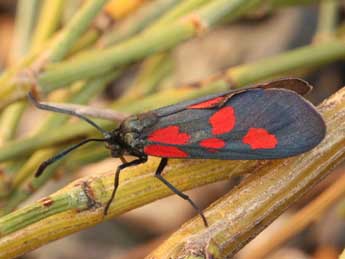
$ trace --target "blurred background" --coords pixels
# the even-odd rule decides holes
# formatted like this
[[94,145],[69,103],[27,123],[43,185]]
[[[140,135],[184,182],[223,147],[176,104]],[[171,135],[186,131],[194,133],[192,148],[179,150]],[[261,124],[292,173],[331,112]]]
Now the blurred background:
[[[163,76],[154,82],[161,89],[169,88],[201,80],[233,66],[251,62],[318,41],[315,37],[319,15],[319,3],[309,5],[287,7],[272,11],[261,9],[232,23],[224,23],[197,38],[181,44],[165,57]],[[24,256],[21,258],[114,258],[129,259],[142,258],[195,213],[186,202],[174,195],[127,213],[117,218],[51,243]],[[345,246],[345,224],[344,217],[345,199],[343,203],[338,203],[330,208],[317,220],[266,258],[337,259]],[[277,230],[287,222],[297,212],[320,194],[345,173],[345,166],[340,166],[294,206],[293,206],[235,256],[240,259],[255,259],[255,252],[262,243],[273,238]],[[299,71],[303,78],[315,85],[314,91],[307,98],[317,105],[345,84],[344,61],[338,61],[309,71]],[[19,53],[13,53],[14,46],[16,8],[17,1],[0,0],[0,69],[4,70]],[[29,203],[53,192],[75,179],[95,172],[112,170],[116,164],[112,158],[77,167],[74,160],[67,162],[67,168],[79,167],[74,175],[63,175],[63,169],[59,170],[58,175],[25,203]],[[89,104],[101,107],[121,96],[128,87],[136,83],[138,72],[143,64],[137,63],[126,70],[120,77],[108,84],[105,90]],[[209,185],[186,192],[204,209],[212,202],[226,193],[242,179],[238,178]],[[18,136],[25,135],[36,123],[32,116],[45,116],[43,112],[30,109],[25,114],[19,125]],[[114,25],[137,14],[134,10],[114,19]],[[343,22],[344,10],[342,4],[338,9],[338,23]]]

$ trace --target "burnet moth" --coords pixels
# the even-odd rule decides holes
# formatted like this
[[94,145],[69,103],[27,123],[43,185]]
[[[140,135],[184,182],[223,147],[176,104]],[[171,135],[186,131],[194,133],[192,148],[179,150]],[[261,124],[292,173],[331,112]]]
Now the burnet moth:
[[[125,168],[145,163],[148,156],[162,157],[154,175],[176,194],[189,202],[202,218],[203,222],[207,227],[207,221],[203,213],[189,197],[177,189],[163,177],[162,173],[170,158],[211,159],[240,160],[275,159],[293,156],[307,151],[319,144],[324,137],[326,129],[324,121],[313,105],[300,96],[311,90],[311,86],[305,81],[295,78],[287,78],[245,88],[212,95],[193,100],[183,102],[147,112],[131,116],[124,120],[119,127],[111,131],[104,130],[84,115],[74,111],[47,104],[39,103],[29,92],[29,99],[37,108],[76,116],[84,120],[103,133],[103,138],[91,138],[74,145],[42,163],[36,173],[37,177],[41,175],[46,167],[80,146],[93,141],[104,142],[113,157],[121,158],[122,163],[117,169],[115,173],[113,192],[103,211],[106,215],[118,189],[120,172]],[[130,155],[137,158],[131,161],[126,161],[123,155]]]

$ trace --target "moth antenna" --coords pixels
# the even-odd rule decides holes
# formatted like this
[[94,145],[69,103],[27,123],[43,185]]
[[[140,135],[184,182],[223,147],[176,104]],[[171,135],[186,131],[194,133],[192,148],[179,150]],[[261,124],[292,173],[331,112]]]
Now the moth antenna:
[[48,159],[41,163],[35,174],[35,177],[39,177],[49,165],[59,160],[72,151],[80,147],[81,146],[90,142],[105,142],[109,140],[107,139],[98,139],[92,138],[90,139],[86,139],[64,150],[52,157]]
[[75,116],[83,120],[95,128],[105,136],[105,138],[109,138],[111,134],[107,131],[85,116],[77,112],[70,110],[62,108],[47,104],[38,102],[32,93],[33,92],[29,92],[28,94],[28,98],[31,103],[37,108],[42,110],[46,110],[70,115]]

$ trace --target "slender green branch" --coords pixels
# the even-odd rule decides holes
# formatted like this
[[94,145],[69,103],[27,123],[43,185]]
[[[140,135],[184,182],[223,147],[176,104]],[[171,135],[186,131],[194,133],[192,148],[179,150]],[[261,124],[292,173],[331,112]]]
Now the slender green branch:
[[14,101],[24,98],[27,92],[31,87],[31,81],[23,84],[18,84],[22,79],[22,77],[27,78],[26,74],[24,75],[20,74],[16,80],[12,78],[20,71],[30,66],[33,71],[38,71],[48,62],[57,62],[61,60],[74,45],[81,35],[87,30],[93,19],[98,13],[107,1],[108,0],[91,0],[86,2],[73,18],[56,37],[48,45],[46,50],[40,53],[34,51],[29,53],[27,57],[17,66],[9,69],[10,70],[1,77],[0,82],[4,84],[0,89],[0,97],[2,101],[1,107],[4,107]]
[[[27,54],[26,51],[30,49],[31,52],[37,52],[47,40],[56,30],[61,17],[61,13],[64,0],[59,0],[45,1],[40,11],[40,16],[37,22],[38,26],[33,33],[32,39],[27,37],[32,35],[32,27],[33,21],[26,21],[28,19],[35,20],[37,10],[37,0],[31,1],[20,1],[18,8],[19,12],[17,16],[18,20],[16,23],[16,27],[18,27],[16,35],[17,39],[14,42],[21,42],[22,45],[28,45],[31,47],[27,47],[21,51],[15,47],[13,52],[17,53],[21,53],[21,57]],[[26,107],[26,102],[20,102],[4,110],[1,120],[0,137],[1,141],[5,141],[11,139],[15,135],[17,126]],[[25,10],[25,15],[23,15],[21,9]],[[22,17],[28,17],[30,18],[24,19]],[[18,33],[25,34],[22,36]],[[26,39],[28,42],[24,43]],[[24,29],[28,30],[27,33]],[[29,6],[31,2],[30,9]]]
[[151,2],[150,2],[145,5],[137,10],[134,14],[123,21],[115,25],[113,29],[98,41],[98,46],[110,46],[127,39],[132,36],[141,31],[162,15],[164,16],[165,12],[173,7],[182,0],[156,0]]
[[16,134],[17,130],[17,127],[23,113],[26,107],[26,103],[23,101],[15,103],[14,103],[9,106],[5,109],[1,115],[0,124],[1,125],[0,130],[0,142],[3,143],[14,138]]
[[152,24],[148,29],[149,30],[147,31],[156,29],[163,25],[163,26],[175,21],[177,19],[191,12],[196,10],[207,3],[212,2],[209,0],[184,0],[179,4],[175,7],[167,12],[163,17]]
[[[17,11],[15,24],[14,41],[14,45],[11,51],[11,63],[13,64],[18,62],[18,60],[24,56],[30,47],[31,37],[34,25],[36,21],[36,15],[38,11],[39,7],[39,0],[22,0],[17,2]],[[16,132],[17,125],[23,112],[25,108],[25,104],[21,102],[13,105],[4,110],[1,116],[0,123],[1,126],[0,131],[0,142],[5,142],[10,139],[13,138]]]
[[49,62],[56,62],[60,61],[73,46],[81,35],[85,32],[93,20],[102,8],[107,1],[108,0],[90,0],[85,3],[79,11],[67,25],[59,36],[59,38],[55,41],[53,45],[49,51]]
[[143,33],[113,47],[91,53],[82,57],[48,66],[46,70],[38,77],[38,82],[44,91],[48,92],[77,80],[87,77],[93,77],[119,66],[125,65],[142,59],[152,54],[166,50],[174,47],[178,44],[197,35],[213,26],[225,16],[231,14],[237,16],[243,12],[243,6],[250,6],[253,8],[261,2],[257,0],[234,0],[230,1],[220,0],[216,0],[211,3],[204,6],[200,11],[196,11],[193,15],[164,26],[161,29],[149,31],[151,33]]
[[[294,5],[308,5],[313,3],[322,2],[322,0],[270,0],[269,2],[268,0],[268,5],[272,7],[273,8],[279,8]],[[329,0],[324,0],[327,1]]]
[[323,1],[320,3],[320,7],[318,23],[317,30],[315,36],[315,41],[320,42],[318,41],[328,40],[331,38],[336,36],[337,24],[338,20],[339,2],[336,0],[326,0],[328,1]]
[[58,27],[61,20],[62,13],[65,1],[66,0],[53,0],[44,2],[40,12],[40,16],[35,31],[32,41],[32,51],[36,52],[42,48],[42,44],[46,42],[51,37]]
[[124,95],[118,100],[114,102],[113,106],[124,106],[130,104],[138,99],[153,93],[156,92],[160,82],[171,72],[172,67],[171,58],[169,53],[163,53],[155,55],[150,58],[146,59],[142,64],[137,76],[133,83],[128,87]]
[[17,9],[15,25],[14,40],[14,44],[11,55],[13,61],[17,61],[23,57],[27,53],[28,49],[29,51],[32,33],[36,20],[37,15],[39,8],[39,0],[19,0],[17,4]]

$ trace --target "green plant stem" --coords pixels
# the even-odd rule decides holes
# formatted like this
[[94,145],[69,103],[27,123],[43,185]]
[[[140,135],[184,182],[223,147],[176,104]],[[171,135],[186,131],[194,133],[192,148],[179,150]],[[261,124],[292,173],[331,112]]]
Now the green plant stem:
[[[33,8],[37,6],[37,1],[29,1],[20,1],[18,7],[19,13],[17,16],[19,21],[15,23],[19,28],[15,30],[19,32],[16,34],[18,38],[15,42],[20,41],[22,45],[30,46],[31,52],[37,52],[48,39],[56,30],[61,17],[61,14],[64,0],[59,0],[45,1],[40,11],[40,16],[37,22],[38,25],[34,31],[32,39],[24,35],[32,35],[32,27],[33,21],[30,22],[25,19],[21,18],[20,14],[24,8],[25,12],[25,16],[29,16],[31,20],[35,19],[37,10]],[[14,137],[16,132],[17,126],[26,107],[26,102],[21,102],[14,104],[4,111],[1,119],[0,138],[2,141],[6,141]],[[15,48],[14,51],[22,54],[16,58],[21,58],[28,53],[25,52],[30,48],[27,47],[21,51]],[[30,2],[32,9],[27,7]],[[18,33],[20,33],[25,34],[22,36]],[[25,24],[31,24],[30,27]],[[24,29],[28,29],[27,33]],[[26,45],[25,40],[27,40]]]
[[196,253],[203,258],[230,258],[290,206],[321,180],[337,165],[345,161],[345,104],[345,87],[319,106],[319,110],[322,114],[327,124],[327,136],[316,148],[302,155],[284,160],[268,161],[254,172],[243,183],[217,202],[211,205],[205,214],[211,224],[209,228],[205,229],[200,218],[196,218],[183,225],[181,229],[176,232],[157,249],[146,258],[188,258]]
[[30,47],[30,44],[32,33],[36,19],[37,13],[39,9],[39,0],[19,0],[17,4],[17,10],[15,23],[14,40],[14,46],[12,52],[12,60],[18,61],[20,59],[25,55]]
[[[223,91],[250,84],[261,80],[265,80],[297,71],[300,69],[313,68],[344,58],[345,54],[345,44],[338,40],[327,41],[316,45],[312,45],[300,48],[252,63],[235,67],[229,69],[224,74],[212,77],[197,84],[188,85],[177,89],[168,89],[136,102],[135,105],[123,107],[116,107],[116,109],[126,112],[142,112],[146,110],[151,109],[208,94]],[[79,123],[75,125],[67,125],[63,127],[57,132],[50,132],[39,137],[34,137],[10,142],[0,149],[0,162],[13,159],[23,155],[27,155],[36,150],[93,133],[93,129],[87,125]],[[111,122],[100,121],[99,123],[104,127],[109,128],[116,126]]]
[[[55,0],[51,1],[45,1],[40,11],[41,13],[37,22],[38,26],[34,31],[31,41],[30,48],[32,53],[38,52],[45,42],[56,30],[61,17],[61,11],[64,0]],[[15,137],[18,125],[24,111],[27,106],[25,101],[20,101],[9,106],[3,111],[0,123],[1,126],[0,131],[0,138],[1,142],[5,142]],[[7,164],[3,170],[4,173],[0,176],[1,180],[0,193],[0,197],[6,197],[10,189],[10,184],[12,181],[13,175],[10,170],[7,169],[13,165]],[[33,17],[37,16],[33,13],[28,12],[32,9],[29,9],[25,14]],[[18,21],[18,26],[22,26],[22,23]],[[25,8],[18,6],[19,10]],[[22,52],[22,56],[26,55],[26,53]],[[27,34],[23,31],[19,29],[22,33]],[[34,1],[25,1],[29,3]],[[32,34],[30,28],[30,35]],[[14,52],[18,52],[15,49]]]
[[181,1],[182,0],[156,0],[146,4],[142,7],[137,10],[134,14],[130,16],[126,19],[118,24],[114,26],[110,33],[108,33],[103,37],[99,41],[97,45],[100,46],[110,46],[120,42],[127,39],[137,33],[141,31],[162,15]]
[[87,30],[93,19],[98,13],[107,1],[108,0],[90,0],[85,3],[75,15],[73,18],[55,38],[48,44],[46,49],[40,53],[30,52],[26,58],[17,66],[9,69],[9,71],[4,76],[0,78],[0,83],[4,84],[0,89],[0,98],[1,100],[0,107],[4,107],[14,101],[24,98],[28,90],[30,90],[32,82],[20,83],[22,79],[19,79],[24,75],[17,75],[18,79],[14,80],[13,77],[20,71],[30,66],[34,71],[39,71],[46,63],[53,62],[57,62],[61,60],[74,45],[81,35]]
[[35,31],[32,41],[32,51],[38,51],[42,48],[42,44],[46,42],[51,37],[58,27],[61,20],[62,13],[65,1],[66,0],[52,0],[44,2],[40,12],[40,16]]
[[79,11],[67,25],[59,36],[59,37],[54,43],[49,52],[49,62],[56,62],[60,61],[73,46],[79,38],[87,29],[93,20],[96,16],[101,10],[104,5],[108,0],[90,0],[83,5]]
[[136,101],[140,98],[144,97],[157,91],[159,84],[167,75],[171,73],[172,67],[172,62],[169,53],[161,53],[153,56],[147,59],[143,62],[136,78],[119,100],[116,100],[112,105],[119,106],[124,106],[130,104]]
[[[17,11],[15,24],[14,41],[14,46],[11,51],[11,63],[16,63],[25,55],[27,51],[30,47],[31,37],[34,25],[36,21],[36,15],[38,11],[39,4],[39,0],[19,0],[17,6]],[[23,112],[25,108],[25,104],[21,102],[16,104],[3,111],[0,121],[0,125],[2,125],[0,129],[0,142],[2,143],[14,137],[16,131],[17,125]]]
[[62,25],[64,25],[65,26],[74,16],[78,11],[79,8],[82,3],[82,1],[78,0],[74,0],[70,1],[66,1],[65,6],[63,11],[62,20]]
[[335,37],[337,28],[339,2],[335,0],[326,0],[328,1],[323,1],[320,3],[320,7],[318,23],[317,30],[315,36],[315,41],[320,42],[318,41],[328,40],[333,37]]
[[183,1],[175,7],[167,12],[164,16],[152,24],[148,29],[149,30],[147,31],[156,29],[160,27],[168,24],[183,16],[196,10],[202,6],[206,4],[212,2],[209,0],[186,0],[184,1]]
[[178,44],[197,35],[202,31],[211,28],[226,15],[231,14],[236,17],[244,12],[244,7],[250,6],[253,8],[261,2],[257,0],[216,0],[211,3],[206,5],[198,11],[196,11],[192,17],[187,17],[170,24],[165,25],[162,29],[149,31],[151,33],[143,33],[113,47],[91,53],[82,57],[52,65],[47,66],[47,68],[38,78],[38,82],[44,91],[49,92],[77,80],[97,76],[116,67],[128,64],[144,58],[152,54],[166,50],[174,47]]
[[[33,28],[36,21],[36,17],[39,7],[39,1],[35,0],[20,0],[17,4],[17,12],[16,16],[13,48],[11,50],[11,64],[16,64],[26,53],[31,46],[30,42]],[[25,102],[18,102],[7,107],[2,113],[0,119],[0,145],[14,138],[16,134],[18,125],[25,108]],[[9,191],[9,184],[11,177],[6,170],[0,176],[0,198]]]
[[272,0],[268,1],[267,5],[273,8],[287,7],[293,5],[308,5],[317,2],[322,2],[319,0]]
[[20,101],[9,106],[4,110],[1,116],[0,123],[0,125],[2,125],[0,129],[0,142],[3,143],[14,138],[15,137],[18,124],[25,109],[26,105],[24,101]]
[[103,145],[90,145],[90,146],[83,148],[72,154],[71,155],[69,160],[68,158],[64,164],[64,168],[68,171],[74,171],[88,164],[95,163],[109,157],[109,150],[105,149]]
[[[230,257],[252,238],[277,217],[290,205],[326,175],[329,170],[345,160],[345,96],[345,87],[319,106],[319,110],[325,119],[328,129],[326,138],[320,145],[311,151],[299,156],[287,159],[263,162],[255,161],[222,161],[192,160],[171,160],[164,176],[179,189],[184,190],[237,175],[252,173],[249,178],[223,198],[206,210],[206,216],[211,224],[209,228],[205,228],[199,216],[186,224],[153,253],[150,258],[188,258],[196,250],[203,259],[212,256],[216,258]],[[121,187],[118,192],[116,202],[110,207],[109,216],[103,217],[103,207],[113,188],[113,171],[78,180],[60,191],[33,204],[23,208],[0,219],[0,232],[3,236],[0,240],[0,257],[4,255],[18,256],[51,241],[96,224],[104,220],[172,193],[152,176],[159,159],[151,158],[147,164],[127,169],[123,172],[121,179]],[[50,217],[49,206],[61,196],[62,209]]]
[[84,35],[80,37],[80,38],[69,52],[68,55],[69,56],[77,55],[82,51],[89,48],[95,44],[100,37],[101,31],[95,28],[90,28]]

